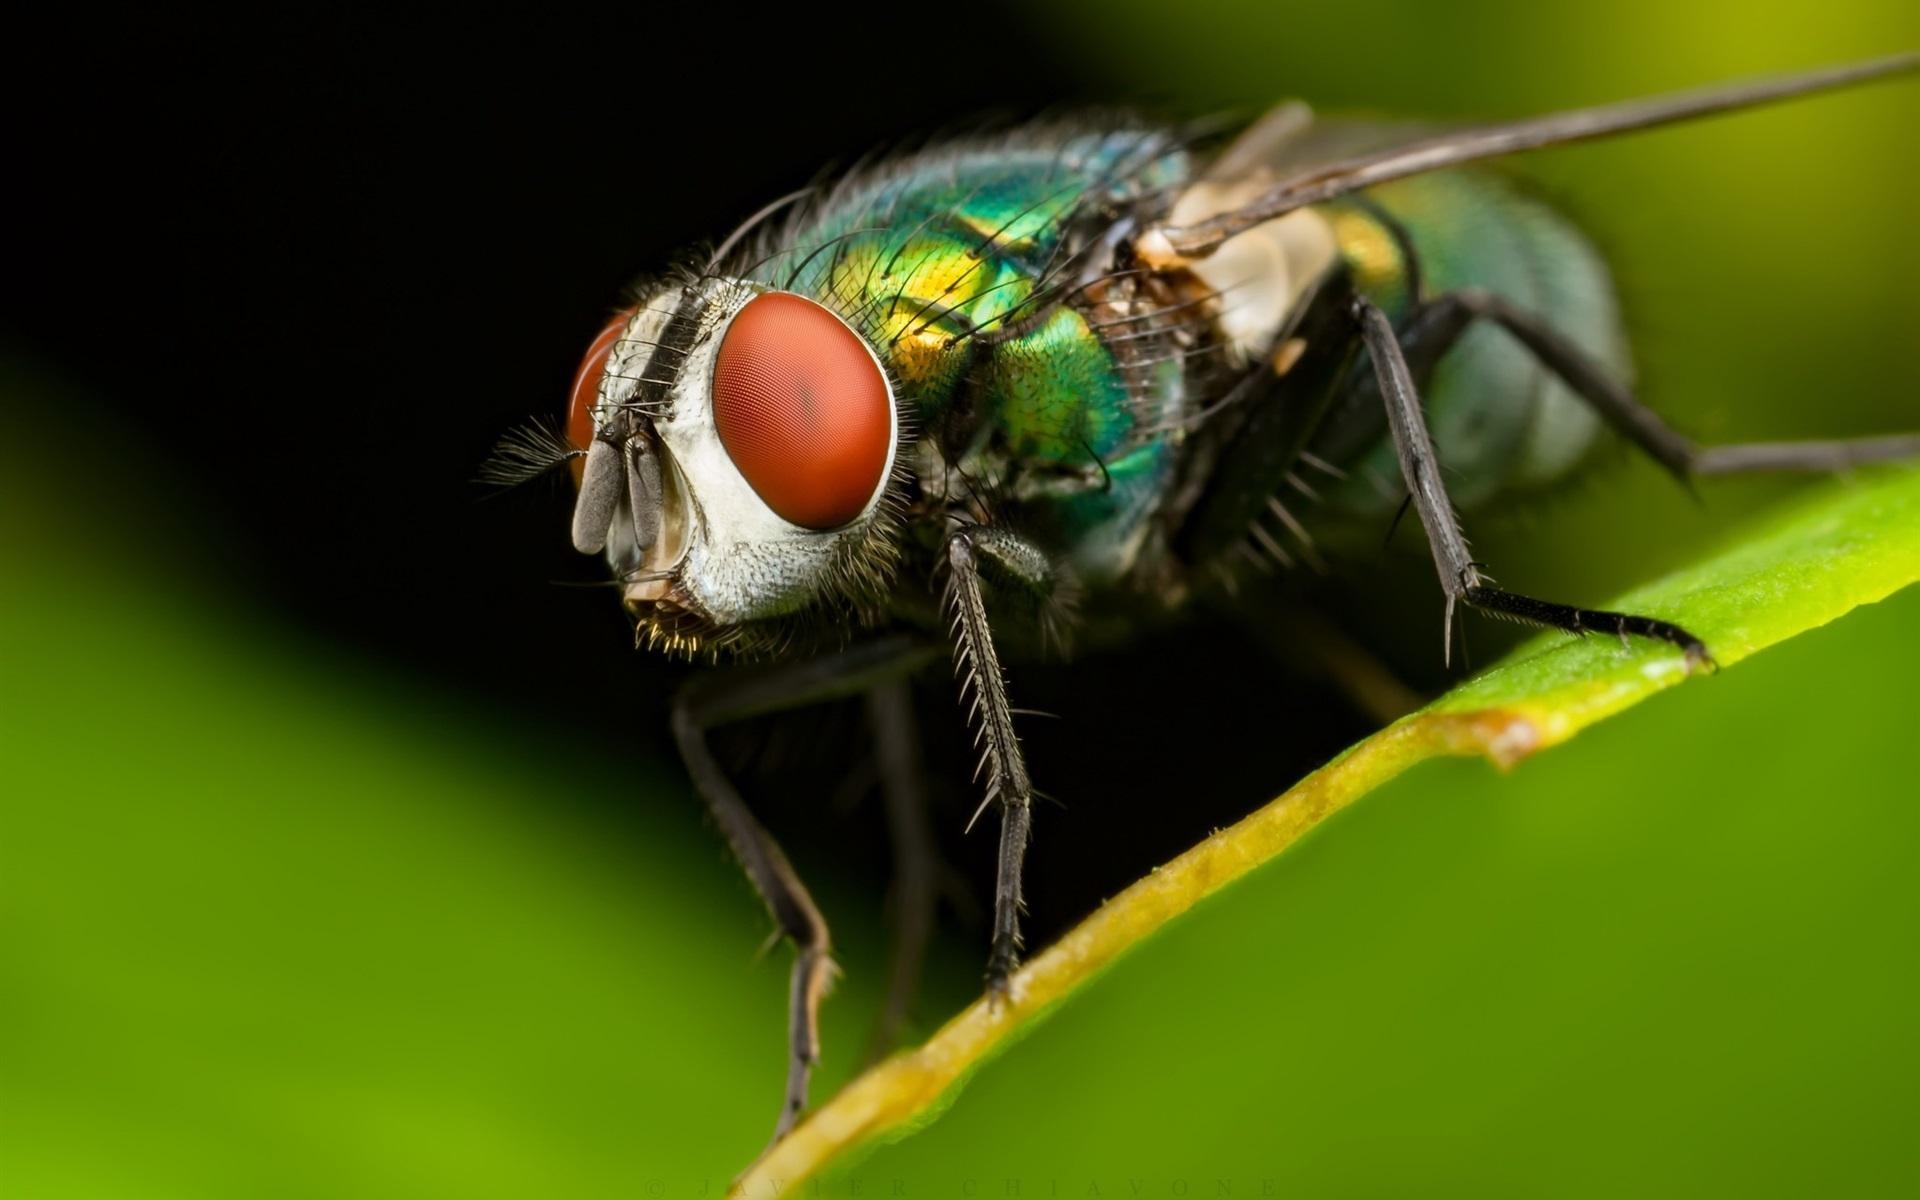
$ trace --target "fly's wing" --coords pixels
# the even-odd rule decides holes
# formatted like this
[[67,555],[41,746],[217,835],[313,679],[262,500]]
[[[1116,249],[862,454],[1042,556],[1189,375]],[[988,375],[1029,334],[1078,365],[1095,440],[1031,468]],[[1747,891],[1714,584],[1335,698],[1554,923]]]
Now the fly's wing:
[[[1141,234],[1134,246],[1138,258],[1152,268],[1171,268],[1213,256],[1246,232],[1261,228],[1311,205],[1391,180],[1530,149],[1598,138],[1765,104],[1905,73],[1920,68],[1920,53],[1909,53],[1823,70],[1422,136],[1314,163],[1312,122],[1280,117],[1287,105],[1257,123],[1221,157],[1248,178],[1259,172],[1263,155],[1300,156],[1281,170],[1276,160],[1268,186],[1245,195],[1222,181]],[[1207,188],[1204,177],[1190,192]]]
[[1305,103],[1291,99],[1271,109],[1234,136],[1177,196],[1161,227],[1183,227],[1241,211],[1287,181],[1321,172],[1355,158],[1374,155],[1423,139],[1460,132],[1464,126],[1349,116],[1330,119],[1316,114]]

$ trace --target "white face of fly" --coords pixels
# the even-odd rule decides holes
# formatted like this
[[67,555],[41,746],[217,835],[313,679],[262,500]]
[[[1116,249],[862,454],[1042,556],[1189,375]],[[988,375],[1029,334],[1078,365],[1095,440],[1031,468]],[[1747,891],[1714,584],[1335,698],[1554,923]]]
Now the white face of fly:
[[671,288],[652,295],[634,313],[608,357],[594,414],[597,437],[632,440],[635,453],[657,457],[658,500],[622,502],[609,527],[606,551],[636,615],[686,613],[702,624],[720,627],[789,614],[826,595],[875,520],[894,469],[900,423],[891,385],[868,344],[831,312],[810,300],[736,281],[708,279],[689,289]]

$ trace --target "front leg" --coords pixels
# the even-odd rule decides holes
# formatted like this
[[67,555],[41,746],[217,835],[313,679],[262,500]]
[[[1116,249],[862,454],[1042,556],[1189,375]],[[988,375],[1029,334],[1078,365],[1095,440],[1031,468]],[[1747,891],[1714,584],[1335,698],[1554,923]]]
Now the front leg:
[[758,821],[713,757],[706,740],[707,730],[739,720],[858,694],[886,681],[902,677],[929,662],[935,651],[924,644],[890,637],[821,658],[776,667],[698,677],[677,695],[673,709],[673,731],[687,769],[745,872],[784,935],[797,949],[790,982],[788,1081],[774,1136],[776,1142],[790,1129],[804,1109],[811,1070],[819,1055],[817,1011],[833,970],[827,924],[775,839]]
[[968,827],[991,805],[998,803],[1002,818],[991,944],[985,980],[991,993],[1004,998],[1021,949],[1022,867],[1029,839],[1033,790],[1012,720],[1005,679],[991,635],[982,588],[983,571],[997,583],[1026,591],[1031,599],[1042,602],[1056,583],[1044,553],[1006,529],[970,525],[953,532],[948,541],[952,627],[962,700],[972,693],[968,719],[977,721],[976,741],[981,749],[980,771],[986,774],[986,792]]

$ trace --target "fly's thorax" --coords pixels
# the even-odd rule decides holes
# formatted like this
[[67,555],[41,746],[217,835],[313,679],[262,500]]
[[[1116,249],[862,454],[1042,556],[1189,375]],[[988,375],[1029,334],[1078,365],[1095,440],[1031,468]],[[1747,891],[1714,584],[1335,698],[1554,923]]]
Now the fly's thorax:
[[[634,309],[607,355],[592,408],[593,447],[582,483],[581,511],[612,511],[605,549],[644,640],[685,651],[751,642],[747,627],[838,604],[839,614],[869,598],[889,573],[896,530],[889,497],[899,457],[901,422],[893,386],[869,342],[836,314],[812,299],[742,280],[709,277],[655,292]],[[606,468],[596,479],[595,455]]]

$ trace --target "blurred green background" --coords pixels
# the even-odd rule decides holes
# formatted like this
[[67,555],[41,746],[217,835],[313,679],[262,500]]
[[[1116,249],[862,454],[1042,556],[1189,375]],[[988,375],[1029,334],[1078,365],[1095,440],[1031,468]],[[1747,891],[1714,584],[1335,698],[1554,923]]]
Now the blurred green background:
[[[534,350],[471,376],[444,406],[373,375],[315,423],[348,426],[336,471],[309,476],[311,574],[258,577],[270,555],[233,479],[281,474],[281,447],[200,460],[184,439],[124,435],[107,417],[146,402],[140,377],[89,371],[87,356],[11,322],[0,420],[0,1193],[9,1196],[707,1196],[763,1144],[781,1075],[786,952],[753,955],[768,926],[662,744],[658,695],[636,695],[632,713],[580,710],[570,671],[658,685],[664,677],[628,656],[612,602],[593,592],[530,608],[550,560],[457,557],[434,596],[352,564],[389,518],[426,553],[450,519],[473,546],[538,527],[563,544],[565,510],[536,500],[506,519],[471,505],[464,479],[501,420],[557,396],[608,280],[578,278]],[[1279,1194],[1912,1193],[1920,1053],[1909,1017],[1916,977],[1914,670],[1920,659],[1920,603],[1912,592],[1614,720],[1506,778],[1471,762],[1423,766],[1138,953],[979,1076],[940,1122],[826,1184],[835,1195],[1238,1197]],[[1648,400],[1702,438],[1828,436],[1920,427],[1912,354],[1920,319],[1914,83],[1528,158],[1523,169],[1588,227],[1616,265]],[[1194,114],[1302,95],[1320,107],[1451,118],[1523,113],[1920,46],[1914,5],[1175,4],[1109,0],[998,11],[954,29],[928,15],[849,13],[874,45],[907,44],[990,71],[996,37],[1052,71],[1005,85],[1016,95],[1147,103]],[[1476,550],[1516,586],[1597,600],[1700,554],[1793,484],[1721,483],[1696,504],[1643,464],[1627,461],[1561,499],[1475,530]],[[832,922],[846,973],[827,1012],[820,1097],[857,1069],[883,975],[885,867],[836,850],[876,813],[784,807],[772,813]],[[856,116],[723,174],[705,227],[663,198],[650,237],[707,235],[870,138]],[[1368,613],[1367,592],[1432,589],[1418,559],[1371,568],[1339,603],[1400,659],[1432,661],[1436,612]],[[488,296],[352,279],[375,342],[414,346],[431,311],[488,308]],[[922,1033],[971,996],[981,959],[978,928],[947,920],[912,1025]],[[398,244],[435,221],[371,167],[352,177],[341,219]],[[500,227],[461,249],[511,272],[565,256],[567,232]],[[469,637],[475,673],[455,676],[401,649],[437,607]],[[461,500],[431,530],[391,508],[383,479],[396,472]],[[392,603],[390,627],[331,625],[302,597],[359,591]],[[458,430],[451,448],[379,433],[379,414],[404,407]],[[349,340],[301,348],[292,370],[358,369],[374,352]],[[227,311],[172,366],[218,378]],[[585,668],[551,650],[554,611],[606,650]],[[485,671],[513,679],[553,656],[554,684],[510,705]],[[253,211],[214,230],[246,249],[289,234]],[[1044,817],[1032,869],[1089,851],[1054,827]],[[1059,781],[1076,819],[1140,800],[1084,794]],[[319,103],[349,108],[366,80],[345,69]],[[601,195],[581,217],[591,233],[631,218]],[[824,45],[790,76],[816,87]],[[216,250],[181,239],[182,271]],[[358,71],[410,71],[369,51]],[[1231,768],[1198,758],[1199,788]],[[222,416],[245,447],[248,410]],[[778,99],[782,78],[741,85]]]

